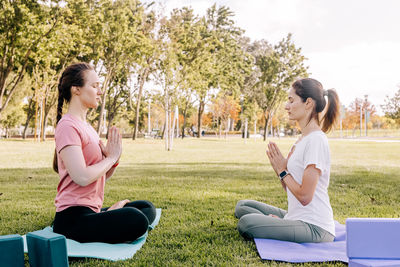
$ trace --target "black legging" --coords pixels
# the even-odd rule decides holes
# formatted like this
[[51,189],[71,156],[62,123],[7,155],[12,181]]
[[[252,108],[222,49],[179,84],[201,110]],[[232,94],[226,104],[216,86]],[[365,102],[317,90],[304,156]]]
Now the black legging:
[[56,212],[53,227],[53,231],[79,242],[93,242],[120,243],[128,241],[133,241],[144,234],[148,229],[149,224],[153,222],[156,216],[156,211],[154,206],[150,201],[140,200],[127,203],[122,209],[107,211],[108,208],[103,208],[101,212],[97,213],[88,207],[78,206],[70,207],[60,212]]

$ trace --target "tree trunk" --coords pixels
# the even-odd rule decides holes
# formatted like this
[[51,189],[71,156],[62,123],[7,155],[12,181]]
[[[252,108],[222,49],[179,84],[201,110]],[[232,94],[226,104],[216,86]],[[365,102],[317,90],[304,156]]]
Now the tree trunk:
[[163,139],[165,134],[166,126],[164,122],[162,133],[161,135],[161,139]]
[[165,144],[165,148],[168,152],[169,148],[169,125],[170,127],[169,120],[170,118],[169,113],[169,95],[167,87],[164,88],[166,88],[165,93],[165,125],[164,132]]
[[43,125],[42,140],[45,141],[46,141],[46,132],[47,124],[49,123],[47,123],[49,112],[47,112],[46,114],[45,112]]
[[171,114],[172,116],[171,108],[169,108],[168,113],[169,118],[168,131],[168,136],[169,140],[168,145],[168,151],[171,151],[172,149],[173,142],[172,137],[173,134],[172,133],[173,128],[171,126]]
[[34,110],[32,110],[33,96],[29,101],[27,113],[27,118],[24,126],[23,135],[23,139],[26,139],[26,135],[27,129],[29,125],[29,123],[32,118],[34,114]]
[[257,136],[256,138],[257,132],[257,119],[255,119],[254,124],[254,138],[256,141]]
[[183,118],[182,133],[182,140],[184,137],[185,129],[186,121],[186,117],[187,109],[185,106],[185,109],[183,113]]
[[220,119],[218,119],[219,131],[219,138],[221,138],[222,134],[222,125],[220,121]]
[[245,119],[244,131],[244,135],[245,143],[247,143],[247,138],[248,124],[248,118]]
[[165,111],[165,123],[164,132],[165,144],[165,148],[168,152],[169,148],[169,116],[168,107]]
[[268,127],[267,129],[268,125],[268,118],[264,110],[264,120],[265,118],[264,133],[263,140],[266,141],[267,133]]
[[106,139],[108,139],[108,134],[114,118],[115,117],[112,113],[109,117],[108,115],[108,121],[107,128]]
[[174,112],[174,114],[172,123],[171,134],[171,148],[173,145],[173,140],[175,137],[175,131],[176,123],[177,109],[177,105]]
[[139,122],[139,118],[140,106],[142,95],[144,83],[147,78],[149,70],[149,68],[145,68],[143,73],[140,77],[138,96],[135,114],[135,121],[134,132],[132,138],[134,140],[136,140],[137,136]]
[[198,122],[197,133],[197,137],[200,138],[201,134],[201,124],[202,114],[204,111],[204,101],[200,101],[198,112]]

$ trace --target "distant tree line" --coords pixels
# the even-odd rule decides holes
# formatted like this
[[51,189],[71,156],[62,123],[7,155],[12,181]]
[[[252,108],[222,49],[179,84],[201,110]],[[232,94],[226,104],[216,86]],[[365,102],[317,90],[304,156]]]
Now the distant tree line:
[[[151,121],[151,128],[157,128],[158,134],[170,142],[174,135],[196,134],[199,139],[204,127],[221,132],[232,128],[242,130],[251,126],[258,129],[262,127],[265,141],[268,131],[277,119],[291,83],[297,78],[308,76],[305,57],[294,43],[290,34],[274,45],[265,40],[251,41],[233,21],[234,14],[228,7],[212,5],[203,16],[196,15],[190,7],[175,9],[169,14],[165,14],[162,7],[152,2],[142,2],[135,0],[84,0],[50,1],[18,0],[12,1],[2,0],[0,12],[0,125],[6,130],[22,125],[24,139],[28,133],[27,129],[33,129],[34,134],[45,140],[47,126],[55,126],[55,112],[58,80],[64,68],[74,62],[82,61],[92,63],[101,78],[103,94],[101,103],[97,110],[91,110],[87,117],[100,134],[115,123],[132,134],[133,139],[147,130],[149,117]],[[396,112],[388,108],[388,116]]]

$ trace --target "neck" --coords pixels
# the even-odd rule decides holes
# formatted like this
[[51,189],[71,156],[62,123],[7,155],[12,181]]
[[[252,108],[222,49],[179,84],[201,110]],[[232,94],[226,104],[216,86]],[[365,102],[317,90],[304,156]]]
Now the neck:
[[80,120],[84,122],[86,122],[86,117],[88,109],[88,108],[83,106],[79,101],[75,101],[72,98],[68,108],[68,113],[74,116]]
[[300,128],[301,128],[302,136],[305,136],[314,131],[316,131],[321,130],[321,129],[316,120],[312,118],[310,122],[308,118],[304,118],[304,119],[298,121]]

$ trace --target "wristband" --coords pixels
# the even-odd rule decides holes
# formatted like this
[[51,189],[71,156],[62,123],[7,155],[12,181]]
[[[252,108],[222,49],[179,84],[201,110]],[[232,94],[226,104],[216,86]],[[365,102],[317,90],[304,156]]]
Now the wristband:
[[116,162],[112,167],[112,168],[116,168],[119,164],[119,162]]

